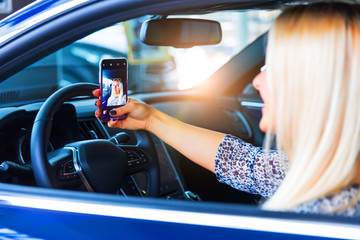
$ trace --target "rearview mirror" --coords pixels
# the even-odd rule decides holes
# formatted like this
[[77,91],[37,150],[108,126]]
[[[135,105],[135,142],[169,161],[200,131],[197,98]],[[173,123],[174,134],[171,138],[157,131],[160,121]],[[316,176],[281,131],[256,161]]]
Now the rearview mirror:
[[144,22],[141,27],[140,36],[142,42],[148,45],[155,46],[171,46],[179,48],[188,48],[199,45],[207,45],[218,44],[222,39],[221,28],[219,22],[208,20],[174,18],[170,18],[168,19],[155,19]]

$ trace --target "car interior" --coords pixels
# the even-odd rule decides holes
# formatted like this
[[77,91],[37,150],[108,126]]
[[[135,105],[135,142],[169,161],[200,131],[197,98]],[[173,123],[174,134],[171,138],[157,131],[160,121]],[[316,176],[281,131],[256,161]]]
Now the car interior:
[[[228,238],[277,239],[341,239],[356,238],[359,234],[359,218],[263,210],[258,206],[265,200],[260,196],[237,190],[218,181],[215,174],[194,163],[158,137],[146,131],[112,128],[95,117],[96,105],[92,91],[100,87],[100,64],[103,59],[127,59],[128,96],[144,102],[177,119],[196,126],[233,135],[258,147],[263,146],[264,134],[259,128],[263,104],[261,97],[252,85],[252,81],[264,65],[268,31],[283,7],[300,3],[296,0],[278,0],[256,1],[252,0],[162,1],[147,1],[48,0],[35,2],[20,12],[0,21],[0,234],[18,234],[21,239],[27,234],[49,239],[111,239],[120,237],[137,239],[167,237],[174,239],[217,239],[224,236]],[[309,0],[299,4],[319,1]]]
[[[93,115],[96,109],[94,105],[95,99],[91,95],[91,90],[98,88],[99,60],[106,58],[127,58],[129,62],[128,77],[129,81],[129,96],[140,100],[182,121],[201,127],[231,134],[257,146],[262,146],[263,134],[258,127],[261,111],[262,102],[256,90],[252,88],[251,82],[264,64],[265,54],[266,31],[259,31],[258,35],[241,48],[237,47],[227,54],[226,60],[214,68],[209,64],[208,68],[213,68],[206,78],[197,84],[180,89],[179,70],[183,62],[179,62],[175,59],[200,50],[202,42],[212,44],[208,36],[204,39],[193,38],[180,43],[173,40],[177,33],[166,31],[159,34],[157,26],[148,22],[182,19],[178,23],[187,20],[187,26],[194,26],[194,31],[199,30],[195,25],[196,19],[203,19],[207,14],[188,14],[181,17],[160,15],[146,16],[107,26],[48,54],[0,83],[0,182],[20,185],[49,187],[77,191],[91,191],[114,194],[121,196],[156,197],[171,200],[183,200],[236,203],[256,205],[261,197],[240,191],[218,182],[214,174],[192,162],[156,136],[143,131],[134,131],[110,128]],[[215,24],[222,28],[223,41],[228,39],[226,35],[241,23],[231,24],[232,19],[227,19],[223,12],[218,15],[210,15]],[[85,172],[80,176],[75,160],[71,158],[74,148],[89,150],[86,156],[77,159]],[[249,12],[231,12],[236,18],[249,18],[266,14],[265,11],[254,10]],[[107,145],[108,141],[114,143],[123,151],[119,155],[124,159],[119,166],[111,160],[117,151]],[[214,49],[218,46],[214,45],[203,49],[201,53],[208,53],[210,57],[216,59],[220,52]],[[95,140],[105,145],[94,147],[90,145],[83,146],[75,145],[79,142],[87,142]],[[270,12],[266,20],[269,27],[277,13]],[[120,34],[113,43],[109,34]],[[99,35],[105,36],[101,44],[97,44]],[[39,156],[44,162],[36,163],[34,157]],[[96,155],[102,161],[87,160]],[[221,52],[227,52],[226,46],[219,45]],[[198,74],[195,66],[188,74]],[[225,21],[220,24],[215,18]],[[110,178],[116,173],[120,176]],[[57,90],[66,89],[62,92]]]

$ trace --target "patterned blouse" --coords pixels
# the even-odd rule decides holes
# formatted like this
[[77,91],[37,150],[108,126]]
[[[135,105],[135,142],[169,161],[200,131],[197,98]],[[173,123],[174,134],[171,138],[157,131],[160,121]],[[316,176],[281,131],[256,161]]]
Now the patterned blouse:
[[[228,134],[222,141],[218,149],[215,161],[215,171],[217,179],[221,182],[229,185],[239,190],[261,195],[265,197],[269,197],[273,195],[284,178],[289,164],[285,157],[280,156],[281,152],[270,150],[267,161],[265,161],[266,154],[263,148],[257,147],[245,142],[238,138]],[[355,198],[359,193],[359,185],[353,185],[353,186],[340,190],[337,194],[314,200],[303,204],[294,209],[294,212],[326,214],[347,204]],[[335,215],[354,216],[359,216],[359,204],[356,204],[341,211],[336,212]]]

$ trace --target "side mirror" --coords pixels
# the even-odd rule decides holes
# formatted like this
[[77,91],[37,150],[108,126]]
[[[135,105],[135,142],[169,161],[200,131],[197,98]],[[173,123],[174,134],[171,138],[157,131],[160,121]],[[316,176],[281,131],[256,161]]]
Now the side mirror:
[[141,27],[140,36],[142,42],[148,45],[155,46],[171,46],[179,48],[188,48],[199,45],[209,45],[218,44],[221,40],[222,36],[220,23],[215,21],[207,20],[175,18],[171,18],[167,19],[155,19],[144,22]]

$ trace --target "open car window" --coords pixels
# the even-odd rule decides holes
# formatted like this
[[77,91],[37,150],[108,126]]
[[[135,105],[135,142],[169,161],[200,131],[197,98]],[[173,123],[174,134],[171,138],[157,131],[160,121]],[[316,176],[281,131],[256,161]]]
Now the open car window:
[[98,64],[102,58],[128,58],[129,92],[131,93],[189,89],[202,82],[232,57],[269,28],[272,22],[280,11],[256,11],[241,12],[237,11],[212,13],[212,14],[184,16],[170,16],[174,17],[187,17],[216,20],[221,23],[223,38],[220,44],[208,46],[198,46],[186,49],[167,47],[155,47],[146,45],[141,42],[139,36],[139,31],[142,23],[152,16],[147,16],[120,23],[98,31],[63,48],[26,68],[0,84],[0,94],[1,104],[10,105],[16,102],[22,103],[30,101],[36,101],[46,98],[56,90],[69,84],[80,82],[98,83]]

